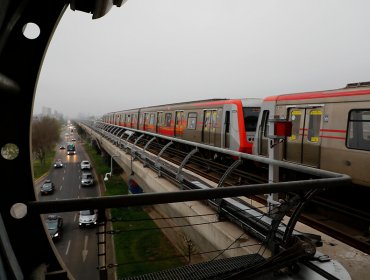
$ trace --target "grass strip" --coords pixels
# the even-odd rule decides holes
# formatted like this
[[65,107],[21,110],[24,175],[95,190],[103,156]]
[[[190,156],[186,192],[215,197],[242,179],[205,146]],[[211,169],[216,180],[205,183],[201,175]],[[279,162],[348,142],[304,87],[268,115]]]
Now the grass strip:
[[[163,233],[159,230],[137,230],[147,228],[158,228],[156,224],[152,221],[147,213],[140,207],[124,207],[111,209],[111,215],[112,219],[121,220],[113,223],[113,230],[118,234],[114,234],[114,238],[117,267],[117,274],[118,278],[139,275],[180,266],[184,264],[182,257],[178,257],[179,254]],[[107,190],[105,194],[107,196],[128,194],[128,186],[120,175],[113,175],[105,184]],[[98,176],[104,176],[105,173],[111,171],[107,162],[89,145],[85,145],[85,149],[88,153],[96,169]],[[131,220],[144,220],[139,222]]]
[[33,172],[34,178],[35,180],[39,178],[43,175],[48,172],[51,167],[55,157],[56,152],[55,150],[47,153],[45,158],[45,162],[46,163],[42,164],[39,159],[34,160],[33,163]]

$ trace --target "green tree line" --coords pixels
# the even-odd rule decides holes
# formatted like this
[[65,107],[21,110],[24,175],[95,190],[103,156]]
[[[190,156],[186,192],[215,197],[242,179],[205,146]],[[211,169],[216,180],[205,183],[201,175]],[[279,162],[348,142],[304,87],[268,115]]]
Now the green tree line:
[[55,149],[55,146],[58,142],[60,138],[60,134],[61,124],[58,120],[48,117],[41,117],[43,118],[34,119],[32,122],[32,152],[34,159],[38,159],[41,164],[45,164],[45,160],[47,153]]

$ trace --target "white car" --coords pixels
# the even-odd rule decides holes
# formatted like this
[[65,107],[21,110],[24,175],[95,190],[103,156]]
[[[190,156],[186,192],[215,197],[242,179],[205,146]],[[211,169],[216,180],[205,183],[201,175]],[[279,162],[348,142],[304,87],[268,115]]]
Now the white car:
[[81,185],[84,186],[91,186],[95,183],[94,182],[93,176],[91,172],[83,172],[81,176]]
[[62,163],[61,159],[57,159],[54,164],[54,167],[57,168],[62,168],[63,167],[63,163]]
[[91,169],[91,165],[89,161],[85,160],[84,159],[81,163],[81,170],[82,170],[89,169],[87,170]]
[[80,211],[79,216],[79,225],[80,227],[87,226],[92,226],[97,225],[97,210],[93,210],[91,209],[89,210],[84,210]]

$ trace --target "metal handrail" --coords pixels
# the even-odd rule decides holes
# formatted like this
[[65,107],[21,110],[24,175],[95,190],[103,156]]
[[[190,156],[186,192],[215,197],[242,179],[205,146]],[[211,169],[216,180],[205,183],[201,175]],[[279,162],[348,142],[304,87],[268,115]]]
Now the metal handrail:
[[[326,178],[341,177],[350,179],[351,178],[347,175],[325,170],[307,166],[301,165],[296,164],[284,161],[276,160],[261,156],[254,155],[217,147],[212,146],[200,143],[193,142],[186,140],[166,136],[150,132],[138,130],[137,129],[122,127],[127,130],[135,132],[139,134],[143,134],[154,137],[161,138],[165,140],[171,141],[187,145],[204,149],[212,151],[229,155],[237,158],[241,158],[254,161],[261,163],[268,164],[308,174],[319,177]],[[88,125],[86,122],[83,124]],[[117,126],[115,125],[109,125],[112,126]]]

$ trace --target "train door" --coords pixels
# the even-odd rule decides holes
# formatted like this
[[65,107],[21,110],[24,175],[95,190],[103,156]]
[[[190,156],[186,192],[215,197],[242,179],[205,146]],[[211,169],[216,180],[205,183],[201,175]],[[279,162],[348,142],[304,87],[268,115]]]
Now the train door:
[[132,128],[133,128],[137,129],[138,127],[138,123],[137,125],[138,119],[138,114],[134,113],[136,114],[133,114],[131,119],[132,121]]
[[127,115],[126,116],[126,126],[131,128],[132,127],[131,120],[131,115],[129,114]]
[[287,138],[285,153],[285,160],[291,161],[319,168],[320,158],[320,148],[321,142],[320,131],[322,124],[323,107],[316,107],[314,108],[291,108],[289,111],[289,120],[292,121],[292,136]]
[[204,110],[204,118],[203,123],[202,138],[204,143],[206,144],[215,145],[216,130],[217,120],[217,110]]
[[146,131],[148,127],[149,123],[149,113],[144,113],[143,120],[143,130]]
[[137,116],[139,117],[138,121],[139,125],[139,130],[144,130],[144,113],[141,113]]
[[120,118],[122,125],[122,126],[126,127],[127,126],[126,119],[126,114],[122,114]]
[[258,144],[258,154],[264,156],[268,156],[268,144],[269,140],[268,138],[269,124],[268,120],[270,111],[268,110],[264,110],[262,114],[262,118],[261,123],[258,129],[258,133],[259,133],[258,137],[259,141],[257,142]]
[[184,111],[176,111],[175,119],[174,134],[177,137],[182,137],[183,131],[184,130],[183,123],[184,115]]
[[148,131],[153,132],[155,132],[156,121],[155,118],[155,113],[150,113],[149,120],[149,122]]
[[230,111],[228,110],[226,111],[225,112],[225,123],[224,146],[225,148],[229,148],[230,146]]
[[157,116],[156,129],[156,133],[160,133],[160,128],[162,124],[162,118],[163,112],[157,112]]

